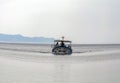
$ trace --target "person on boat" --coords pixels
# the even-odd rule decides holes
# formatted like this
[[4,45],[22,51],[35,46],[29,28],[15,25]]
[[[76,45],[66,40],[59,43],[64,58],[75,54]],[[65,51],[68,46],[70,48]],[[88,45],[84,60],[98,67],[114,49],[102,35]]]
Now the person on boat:
[[61,45],[61,46],[65,46],[64,42],[62,40]]

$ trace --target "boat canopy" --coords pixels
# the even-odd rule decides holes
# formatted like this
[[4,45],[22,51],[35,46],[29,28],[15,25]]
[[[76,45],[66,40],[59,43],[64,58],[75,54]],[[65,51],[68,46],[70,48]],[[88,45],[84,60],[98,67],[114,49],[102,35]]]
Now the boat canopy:
[[67,42],[71,43],[71,41],[65,40],[54,40],[54,42]]

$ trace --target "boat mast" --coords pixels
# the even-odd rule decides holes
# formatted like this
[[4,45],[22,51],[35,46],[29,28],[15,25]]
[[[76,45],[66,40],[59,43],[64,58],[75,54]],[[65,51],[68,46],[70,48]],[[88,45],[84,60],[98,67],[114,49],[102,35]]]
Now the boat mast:
[[62,36],[62,41],[64,41],[64,36]]

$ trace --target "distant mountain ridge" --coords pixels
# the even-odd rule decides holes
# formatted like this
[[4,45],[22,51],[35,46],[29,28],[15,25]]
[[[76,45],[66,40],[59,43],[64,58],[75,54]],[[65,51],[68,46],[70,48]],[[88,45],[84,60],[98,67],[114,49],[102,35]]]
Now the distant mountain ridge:
[[27,37],[20,35],[14,35],[4,34],[0,34],[0,42],[9,43],[38,43],[49,44],[53,42],[54,40],[54,38],[38,37]]

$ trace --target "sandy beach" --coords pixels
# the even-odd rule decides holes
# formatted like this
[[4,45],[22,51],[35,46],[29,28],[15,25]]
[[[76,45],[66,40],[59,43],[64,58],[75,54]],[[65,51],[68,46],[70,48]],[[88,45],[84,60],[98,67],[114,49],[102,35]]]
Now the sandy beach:
[[[120,83],[120,49],[116,48],[118,49],[111,50],[97,51],[82,53],[74,53],[70,56],[57,56],[53,55],[50,53],[42,53],[34,52],[20,51],[4,49],[3,49],[1,45],[0,52],[0,83]],[[8,45],[4,46],[7,47]],[[13,47],[8,47],[11,48]]]

